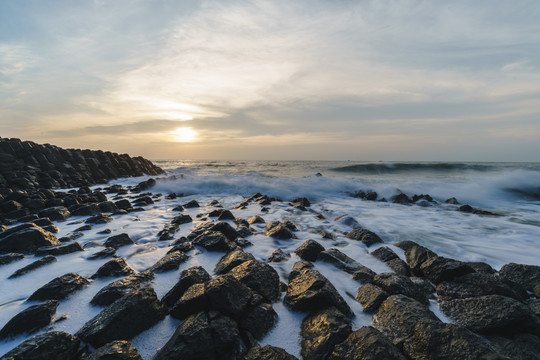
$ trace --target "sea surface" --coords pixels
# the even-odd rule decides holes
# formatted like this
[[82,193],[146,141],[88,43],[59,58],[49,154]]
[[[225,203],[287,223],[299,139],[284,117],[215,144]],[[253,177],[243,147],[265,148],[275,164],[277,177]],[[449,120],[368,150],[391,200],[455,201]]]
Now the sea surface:
[[[137,243],[120,248],[117,253],[136,271],[144,271],[167,253],[173,241],[158,241],[158,232],[179,214],[173,208],[196,199],[202,207],[184,210],[195,222],[182,225],[175,238],[188,235],[215,207],[209,203],[215,199],[238,218],[245,219],[260,214],[266,221],[290,219],[297,227],[296,240],[275,240],[264,235],[264,224],[253,224],[254,235],[246,238],[253,244],[245,249],[261,261],[267,261],[273,251],[279,248],[292,256],[283,263],[271,263],[286,284],[291,267],[299,259],[293,251],[305,241],[312,238],[328,249],[334,247],[378,273],[391,271],[386,265],[369,254],[383,244],[368,247],[343,235],[355,227],[364,227],[378,234],[397,255],[404,259],[403,251],[392,244],[405,240],[413,240],[441,255],[465,261],[483,261],[498,270],[508,262],[540,265],[540,163],[477,163],[306,161],[154,161],[168,172],[149,190],[157,201],[146,207],[145,211],[113,216],[115,220],[107,224],[96,225],[77,241],[86,248],[84,252],[58,256],[59,261],[15,279],[7,279],[10,274],[35,260],[34,256],[0,267],[0,328],[19,312],[35,303],[25,301],[35,290],[55,278],[71,271],[88,278],[108,259],[88,260],[89,255],[102,249],[101,244],[110,236],[125,232]],[[88,303],[102,287],[119,278],[103,278],[92,281],[90,285],[61,301],[56,316],[66,318],[40,331],[64,331],[74,334],[89,320],[104,309]],[[300,357],[300,326],[305,314],[288,310],[281,300],[272,305],[280,317],[277,326],[260,342],[285,348],[290,354]],[[371,315],[363,314],[361,305],[354,299],[359,285],[350,275],[328,264],[317,261],[314,267],[330,280],[355,313],[353,330],[371,324]],[[189,253],[190,259],[177,270],[156,275],[152,286],[160,299],[175,284],[182,270],[194,266],[202,266],[211,274],[222,253],[195,249]],[[144,359],[151,359],[173,334],[181,321],[168,317],[131,340]],[[256,192],[284,200],[265,206],[253,204],[242,210],[234,207]],[[403,205],[392,203],[392,197],[402,192],[411,197],[416,194],[429,194],[435,201]],[[64,222],[54,222],[60,230],[56,237],[66,236],[84,224],[85,217],[72,217]],[[459,205],[446,204],[445,200],[453,197],[475,208],[491,212],[498,216],[479,215],[457,211]],[[23,335],[0,342],[0,356],[31,336]],[[307,197],[312,204],[305,212],[291,207],[287,201],[294,197]],[[368,201],[350,196],[359,191],[375,191],[378,195],[377,201]],[[109,184],[135,185],[149,177],[116,179]],[[442,321],[449,322],[434,299],[430,308]],[[322,229],[334,234],[334,239],[323,238],[319,233]],[[165,199],[167,193],[183,194],[175,199]],[[106,228],[112,231],[110,235],[98,234]]]

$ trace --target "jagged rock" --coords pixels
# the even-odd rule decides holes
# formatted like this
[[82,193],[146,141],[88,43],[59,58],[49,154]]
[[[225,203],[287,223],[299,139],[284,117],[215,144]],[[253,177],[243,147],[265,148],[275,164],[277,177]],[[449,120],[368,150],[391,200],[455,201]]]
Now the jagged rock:
[[377,243],[383,243],[383,240],[376,234],[366,229],[362,228],[356,228],[348,233],[346,236],[348,239],[361,241],[364,244],[369,247],[370,246]]
[[4,355],[1,359],[4,360],[52,360],[76,360],[78,356],[80,340],[76,337],[64,332],[49,332],[40,334],[28,339]]
[[252,296],[252,293],[250,289],[232,276],[228,275],[220,275],[206,283],[204,291],[209,305],[212,309],[218,310],[230,316],[234,317],[240,315],[246,308]]
[[431,258],[420,265],[420,269],[426,278],[427,277],[433,284],[438,284],[444,281],[448,281],[460,276],[475,272],[472,268],[463,262],[439,256],[434,258]]
[[71,216],[71,214],[66,207],[62,206],[53,206],[55,207],[51,207],[41,210],[39,213],[39,217],[46,217],[54,221],[61,221],[65,220]]
[[368,283],[363,285],[358,289],[358,293],[356,299],[363,307],[363,311],[368,313],[375,312],[386,298],[388,298],[389,294],[378,286]]
[[295,197],[290,200],[291,203],[300,205],[306,207],[310,207],[310,202],[307,198],[303,197]]
[[88,225],[93,224],[105,224],[113,221],[114,220],[111,216],[107,214],[99,213],[99,214],[92,216],[85,220],[85,221]]
[[95,352],[86,355],[81,358],[81,360],[143,360],[136,348],[133,347],[128,341],[122,340],[118,340],[109,343],[99,348]]
[[163,360],[186,359],[230,360],[240,358],[243,352],[243,345],[237,325],[232,319],[217,312],[212,311],[208,313],[202,312],[192,315],[185,319],[179,326],[169,341],[158,351],[153,360]]
[[126,232],[121,234],[115,235],[108,238],[107,239],[104,244],[105,247],[110,247],[116,249],[117,249],[122,246],[134,244],[134,242],[129,236]]
[[439,284],[436,289],[439,299],[444,301],[456,299],[462,299],[487,295],[500,295],[510,297],[520,301],[524,300],[520,295],[520,294],[495,276],[481,273],[472,273],[456,278],[452,281]]
[[215,251],[226,252],[234,249],[237,246],[227,238],[222,232],[216,231],[207,231],[196,237],[193,241],[193,245],[202,247],[209,251]]
[[514,336],[508,337],[495,336],[487,337],[490,343],[498,353],[511,359],[540,360],[540,338],[531,334],[519,334]]
[[272,302],[280,298],[280,284],[279,275],[273,267],[263,262],[254,260],[249,260],[235,267],[228,273],[247,286],[264,297],[265,301]]
[[150,271],[146,271],[141,273],[131,275],[119,280],[113,282],[104,287],[91,299],[90,303],[94,305],[103,306],[107,306],[113,303],[113,302],[126,295],[134,292],[143,286],[149,286],[155,275]]
[[171,308],[191,286],[195,284],[202,284],[210,280],[211,278],[204,268],[197,266],[182,271],[181,275],[178,282],[167,293],[162,299],[163,304]]
[[98,205],[94,203],[92,204],[84,205],[77,208],[72,211],[71,210],[71,215],[74,216],[91,216],[99,214],[101,211]]
[[108,247],[95,253],[87,257],[87,259],[91,260],[105,258],[114,256],[116,252],[116,249]]
[[101,212],[110,213],[114,213],[118,211],[119,209],[114,202],[110,201],[103,201],[98,204],[99,207]]
[[94,227],[90,224],[86,224],[86,225],[80,227],[74,230],[74,232],[88,231],[92,229]]
[[290,282],[299,275],[306,269],[309,269],[313,267],[313,263],[306,261],[299,261],[295,263],[294,263],[293,267],[290,272],[288,277],[288,281]]
[[16,261],[20,260],[24,258],[24,254],[16,253],[7,253],[9,254],[1,255],[0,256],[0,265],[6,265],[15,261]]
[[16,271],[11,275],[8,278],[10,279],[18,277],[23,275],[31,271],[56,261],[58,260],[55,257],[51,255],[47,255],[47,256],[35,261],[28,265]]
[[96,273],[90,279],[94,279],[102,277],[115,276],[124,276],[129,275],[134,273],[134,270],[128,266],[124,259],[117,257],[109,261],[99,268]]
[[486,334],[495,333],[497,334],[510,335],[521,332],[529,332],[540,335],[540,320],[532,314],[529,308],[525,305],[514,299],[499,295],[488,295],[478,297],[445,301],[440,304],[441,310],[458,324],[466,327],[473,331]]
[[419,291],[413,282],[409,278],[405,276],[392,273],[382,273],[374,276],[373,280],[373,284],[378,286],[389,294],[392,295],[396,295],[401,294],[407,296],[416,300],[428,306],[429,302],[424,293]]
[[182,206],[185,208],[191,208],[200,207],[199,203],[195,200],[192,200]]
[[62,255],[84,250],[78,242],[72,242],[74,243],[69,243],[52,246],[42,247],[38,248],[35,253],[36,256],[53,255]]
[[383,246],[371,252],[371,255],[380,260],[384,262],[387,262],[394,259],[398,258],[397,254],[392,250],[389,247]]
[[405,251],[406,251],[413,248],[414,247],[420,246],[419,244],[413,241],[407,240],[406,241],[402,241],[394,244],[394,246],[395,246]]
[[278,248],[279,249],[274,250],[271,255],[269,259],[269,262],[282,262],[287,261],[290,257],[290,255],[289,255],[282,250]]
[[237,266],[247,261],[251,260],[255,260],[254,256],[251,254],[239,249],[240,250],[235,250],[228,253],[221,258],[215,267],[214,272],[219,275],[220,274],[224,274],[228,272]]
[[242,360],[298,360],[297,358],[289,354],[282,348],[276,347],[269,345],[262,347],[258,346],[252,347],[245,356]]
[[311,261],[316,261],[318,258],[320,253],[326,249],[322,245],[314,240],[307,240],[299,247],[294,251],[298,256],[304,260]]
[[278,318],[277,314],[270,304],[264,303],[251,306],[246,309],[239,320],[239,328],[250,333],[256,340],[262,340],[267,333],[273,328]]
[[179,300],[175,303],[170,312],[170,315],[175,318],[184,319],[191,315],[200,311],[207,311],[209,307],[208,299],[206,296],[206,288],[205,284],[201,283],[197,283],[188,288],[182,295]]
[[304,360],[314,360],[325,359],[332,350],[335,345],[345,340],[352,331],[350,319],[344,315],[334,307],[330,307],[307,316],[303,321],[301,328],[301,354]]
[[211,224],[208,228],[209,231],[215,231],[220,232],[224,235],[226,236],[229,241],[234,241],[238,236],[238,235],[236,231],[231,225],[226,222],[217,222],[219,223]]
[[154,273],[167,272],[165,271],[177,270],[180,266],[183,263],[189,259],[188,255],[181,251],[177,251],[173,252],[170,252],[148,269]]
[[[286,225],[282,223],[275,224],[271,223],[268,223],[266,227],[267,231],[266,232],[266,236],[273,237],[282,240],[294,239],[298,238],[294,234]],[[269,225],[273,225],[274,226],[269,226]]]
[[65,298],[73,292],[79,290],[85,286],[88,285],[89,281],[83,277],[75,273],[68,273],[52,280],[34,292],[28,299],[28,301],[39,300],[60,300]]
[[364,268],[364,266],[351,258],[339,250],[335,248],[331,248],[320,252],[317,258],[321,261],[327,262],[332,264],[338,268],[350,274],[353,274],[358,271]]
[[0,253],[7,253],[14,252],[26,254],[33,254],[39,247],[58,245],[60,243],[54,234],[45,230],[38,226],[32,223],[26,223],[6,230],[0,233]]
[[353,279],[363,284],[372,282],[374,277],[376,273],[367,267],[364,266],[353,273]]
[[432,251],[424,247],[418,245],[414,243],[410,244],[406,244],[403,242],[395,245],[402,248],[406,247],[405,252],[405,256],[412,273],[418,276],[423,276],[423,272],[420,267],[427,261],[438,257],[438,255]]
[[476,272],[480,273],[489,274],[495,274],[496,272],[490,265],[484,262],[466,262],[466,264],[473,268]]
[[75,335],[97,348],[115,340],[129,340],[143,331],[151,327],[165,317],[166,310],[160,302],[152,288],[146,287],[142,287],[134,292],[123,297],[117,300],[84,325]]
[[303,269],[302,272],[295,276],[289,283],[286,294],[284,298],[284,303],[291,309],[296,311],[311,312],[319,310],[330,306],[334,306],[344,314],[349,317],[354,317],[353,313],[345,301],[330,282],[330,281],[317,271],[310,269]]
[[534,287],[540,285],[540,266],[510,263],[503,266],[499,272],[499,277],[510,280],[522,286],[529,291],[534,291]]
[[257,215],[253,216],[247,220],[250,226],[251,225],[259,223],[264,224],[267,222],[260,216]]
[[460,204],[458,200],[454,197],[450,198],[444,201],[446,202],[444,203],[456,205]]
[[335,346],[332,352],[326,359],[329,360],[355,360],[359,359],[366,360],[405,360],[405,358],[401,353],[386,336],[371,326],[365,326],[353,332],[343,342]]
[[413,202],[411,198],[409,198],[406,194],[402,193],[392,197],[392,199],[393,203],[402,204],[409,204]]
[[30,334],[48,325],[52,320],[59,302],[55,300],[51,300],[46,302],[31,306],[14,316],[0,331],[0,340],[1,340],[21,334],[26,333]]
[[370,254],[384,262],[389,267],[393,270],[398,274],[406,276],[410,276],[410,271],[407,264],[397,256],[394,251],[387,247],[381,247]]
[[334,221],[339,223],[340,224],[345,225],[350,227],[355,228],[359,227],[359,222],[352,217],[347,215],[343,215],[334,219]]

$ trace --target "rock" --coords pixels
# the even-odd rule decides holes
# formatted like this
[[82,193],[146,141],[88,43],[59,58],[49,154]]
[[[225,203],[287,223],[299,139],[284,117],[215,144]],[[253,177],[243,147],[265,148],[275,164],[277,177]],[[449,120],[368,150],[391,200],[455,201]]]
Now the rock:
[[152,360],[196,359],[202,359],[229,360],[241,358],[243,346],[239,331],[236,324],[232,319],[217,312],[213,311],[208,313],[202,312],[189,316],[181,323],[171,338],[158,352]]
[[294,263],[293,267],[290,272],[288,277],[288,281],[290,282],[299,275],[305,270],[308,269],[313,268],[313,264],[311,262],[305,261],[299,261],[295,263]]
[[0,233],[0,254],[14,252],[26,254],[33,254],[39,247],[58,245],[60,243],[54,234],[44,230],[40,227],[32,223],[26,223],[6,230]]
[[227,315],[234,317],[243,313],[251,298],[252,294],[250,289],[232,276],[228,275],[221,275],[205,283],[205,293],[209,306],[213,309],[218,310]]
[[71,214],[66,207],[62,206],[54,206],[56,207],[51,207],[44,209],[39,212],[39,217],[44,218],[42,217],[46,217],[54,221],[61,221],[65,220],[71,216]]
[[18,277],[23,275],[31,271],[53,262],[56,262],[57,260],[54,256],[50,255],[48,255],[36,261],[35,261],[28,265],[16,271],[11,275],[8,278],[10,279]]
[[247,220],[250,226],[251,225],[259,223],[264,224],[267,222],[260,216],[257,215],[253,216]]
[[99,214],[92,216],[85,220],[85,223],[90,224],[103,224],[111,222],[114,220],[111,216],[107,214],[99,213]]
[[378,286],[368,283],[363,285],[358,289],[358,293],[356,299],[363,307],[363,311],[369,313],[375,312],[386,298],[388,298],[389,294]]
[[52,320],[59,302],[52,300],[46,302],[31,306],[14,316],[0,331],[0,340],[1,340],[25,333],[31,334],[48,325]]
[[120,200],[119,200],[114,203],[118,209],[123,210],[128,210],[134,207],[132,206],[131,202],[127,199],[122,199]]
[[258,346],[252,347],[245,356],[242,360],[298,360],[297,358],[289,354],[282,348],[276,347],[269,345],[262,347]]
[[287,292],[284,298],[284,303],[291,309],[295,311],[311,312],[319,310],[330,306],[334,306],[344,314],[349,317],[354,317],[353,313],[345,301],[330,282],[330,281],[317,271],[310,269],[304,269],[302,272],[289,281]]
[[71,215],[74,216],[91,216],[99,214],[101,212],[100,208],[98,204],[92,203],[93,204],[84,205],[79,207],[72,211],[71,210]]
[[118,211],[119,209],[114,202],[110,201],[103,201],[98,204],[99,207],[101,212],[110,213],[114,213]]
[[405,251],[406,251],[413,248],[413,247],[417,247],[420,246],[420,245],[413,241],[407,240],[406,241],[402,241],[394,244],[394,246],[395,246]]
[[191,208],[200,207],[199,203],[195,200],[192,200],[182,206],[185,208]]
[[16,253],[7,253],[9,254],[1,255],[0,256],[0,265],[6,265],[12,263],[12,262],[20,260],[24,258],[24,254]]
[[401,353],[386,336],[371,326],[365,326],[353,332],[343,342],[335,346],[332,352],[326,359],[329,360],[354,360],[358,359],[367,360],[405,360],[405,358]]
[[202,247],[209,251],[215,251],[226,252],[234,249],[237,246],[227,238],[222,232],[216,231],[207,231],[196,237],[193,241],[193,245]]
[[134,273],[134,270],[130,268],[124,260],[123,258],[117,257],[109,261],[99,268],[96,273],[90,278],[94,279],[102,277],[114,276],[115,277],[120,276],[124,276],[129,275]]
[[485,334],[505,334],[510,335],[521,332],[531,332],[537,335],[540,334],[540,321],[536,316],[532,315],[530,309],[525,305],[514,299],[499,295],[489,295],[477,297],[444,301],[440,305],[441,310],[454,321],[458,324],[464,326],[473,331]]
[[122,246],[134,244],[134,242],[129,236],[126,232],[121,234],[115,235],[110,237],[105,241],[104,246],[112,248],[117,249]]
[[167,272],[165,271],[177,270],[180,266],[183,263],[189,259],[188,255],[181,251],[177,251],[173,252],[170,252],[148,269],[154,273]]
[[74,242],[70,243],[67,243],[54,246],[40,247],[35,252],[36,256],[53,255],[62,255],[84,250],[78,242]]
[[229,273],[231,275],[244,284],[256,292],[263,296],[266,301],[272,302],[280,298],[280,284],[279,275],[273,267],[263,262],[254,260],[249,260],[233,268]]
[[342,270],[350,274],[352,274],[365,267],[351,258],[339,250],[334,248],[332,248],[320,252],[318,256],[319,260],[330,263]]
[[138,352],[128,341],[122,340],[116,340],[118,341],[113,341],[99,348],[94,352],[90,354],[84,356],[80,359],[82,360],[142,360],[142,358]]
[[371,255],[380,260],[380,261],[387,262],[394,259],[398,258],[397,254],[392,250],[389,247],[383,246],[371,252]]
[[268,222],[267,227],[266,236],[273,237],[282,240],[295,239],[297,238],[293,233],[286,225],[282,223],[274,224],[274,226],[269,227],[268,225],[273,224]]
[[393,273],[382,273],[374,276],[373,280],[373,284],[378,286],[389,294],[392,295],[396,295],[401,294],[407,296],[416,300],[428,306],[429,302],[424,293],[418,290],[414,283],[406,276],[400,275]]
[[458,205],[460,204],[456,198],[455,197],[451,197],[453,198],[450,198],[446,200],[445,199],[445,203],[449,204]]
[[78,338],[64,332],[45,332],[47,333],[40,334],[28,339],[7,353],[3,355],[2,360],[26,360],[24,359],[33,360],[75,360],[78,358],[79,346],[80,342]]
[[350,227],[355,228],[359,227],[359,222],[352,217],[347,215],[343,215],[334,219],[334,221],[339,223],[340,224],[345,225]]
[[333,239],[335,238],[333,234],[329,231],[326,230],[322,230],[317,233],[323,238],[326,239]]
[[326,249],[322,245],[314,240],[307,240],[299,247],[294,251],[298,256],[304,260],[311,261],[316,261],[320,253]]
[[440,283],[436,289],[439,300],[444,301],[489,295],[500,295],[513,298],[519,301],[523,301],[524,300],[519,293],[503,282],[499,280],[496,276],[480,273],[472,273],[456,278],[453,281]]
[[295,197],[290,200],[290,203],[297,205],[299,205],[305,207],[310,207],[310,202],[307,198],[303,197]]
[[279,249],[274,250],[271,255],[269,259],[269,262],[283,262],[287,261],[290,257],[290,255],[286,253],[282,250],[278,248]]
[[346,236],[346,238],[353,240],[357,240],[362,242],[364,244],[369,247],[370,246],[377,243],[383,243],[383,240],[376,234],[366,229],[361,228],[357,228],[349,232]]
[[503,266],[499,272],[499,276],[505,279],[510,280],[522,286],[529,291],[534,291],[535,286],[540,285],[540,266],[510,263]]
[[460,276],[475,272],[472,268],[463,262],[439,256],[437,257],[433,257],[422,263],[420,269],[426,278],[427,277],[433,284],[438,284],[444,281],[448,281]]
[[151,327],[165,317],[166,310],[159,301],[153,289],[146,287],[142,287],[136,291],[117,300],[84,325],[75,335],[95,347],[99,347],[115,340],[129,340],[143,331]]
[[52,280],[34,292],[28,299],[28,301],[41,300],[60,300],[65,298],[73,292],[81,289],[85,286],[89,284],[88,280],[75,273],[68,273]]
[[80,227],[74,230],[74,232],[88,231],[92,229],[94,227],[90,224],[86,224],[86,225]]
[[229,241],[234,241],[237,237],[238,235],[235,229],[230,225],[226,222],[217,222],[219,223],[211,224],[208,228],[208,230],[212,232],[213,231],[221,232],[222,234],[226,236]]
[[490,265],[484,262],[466,262],[466,264],[473,268],[476,272],[480,273],[489,274],[495,274],[496,272]]
[[178,319],[184,319],[191,315],[196,313],[200,311],[207,311],[209,307],[208,299],[206,295],[206,286],[202,283],[192,285],[192,286],[183,293],[179,300],[175,303],[170,312],[171,316]]
[[402,193],[392,197],[392,199],[393,203],[402,204],[409,204],[413,202],[406,194]]
[[222,210],[218,217],[218,220],[231,220],[235,221],[236,219],[234,215],[233,215],[231,211],[227,210]]
[[363,284],[372,282],[374,277],[376,273],[370,269],[366,267],[362,267],[354,272],[352,275],[353,275],[353,279]]
[[423,276],[423,272],[420,267],[426,262],[431,259],[435,258],[439,255],[424,247],[418,245],[414,243],[410,244],[402,243],[404,242],[395,245],[401,248],[406,247],[405,252],[405,256],[412,273],[418,276]]
[[262,303],[247,308],[239,320],[239,327],[243,332],[248,331],[256,340],[262,340],[267,333],[273,328],[279,317],[270,304]]
[[352,331],[350,319],[344,315],[334,307],[330,307],[307,316],[303,321],[301,328],[301,354],[304,360],[314,360],[325,359],[332,350],[335,345],[345,340]]
[[104,287],[91,299],[90,303],[99,306],[107,306],[124,296],[133,293],[140,288],[144,286],[149,286],[155,275],[150,271],[145,271],[145,272],[134,274],[113,282]]
[[237,266],[247,261],[251,260],[255,260],[253,255],[242,250],[235,250],[228,253],[221,258],[215,267],[214,272],[219,275],[220,274],[224,274],[228,272]]
[[210,280],[211,278],[204,268],[197,266],[182,271],[179,281],[167,293],[162,299],[163,304],[171,308],[180,298],[192,285],[197,284],[202,284]]
[[116,252],[116,249],[107,247],[108,248],[106,248],[95,253],[87,257],[87,259],[92,260],[110,257],[114,256]]
[[399,258],[395,258],[384,263],[396,273],[400,275],[406,276],[410,276],[411,274],[410,270],[408,266],[404,261]]
[[511,359],[517,359],[540,360],[540,340],[538,337],[531,334],[517,334],[517,335],[509,337],[494,336],[488,337],[489,342],[498,353]]

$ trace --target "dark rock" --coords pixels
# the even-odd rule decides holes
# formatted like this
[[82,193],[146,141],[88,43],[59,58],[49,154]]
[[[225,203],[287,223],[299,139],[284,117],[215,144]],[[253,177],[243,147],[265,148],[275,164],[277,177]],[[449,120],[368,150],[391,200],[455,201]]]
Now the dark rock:
[[68,273],[54,279],[34,292],[28,299],[28,301],[40,300],[60,300],[65,298],[73,292],[79,290],[90,283],[88,280],[75,273]]
[[311,262],[305,261],[299,261],[295,263],[294,263],[293,267],[290,272],[288,277],[288,281],[290,282],[299,275],[306,269],[308,269],[313,268],[313,264]]
[[482,262],[466,262],[466,264],[473,268],[476,272],[480,273],[489,274],[495,274],[496,272],[489,264]]
[[113,282],[104,287],[91,299],[90,303],[94,305],[103,306],[107,306],[124,296],[133,293],[143,286],[149,286],[155,276],[151,271],[146,271],[141,273],[131,275],[119,280]]
[[80,340],[76,337],[64,332],[49,332],[40,334],[28,339],[4,355],[1,359],[4,360],[52,360],[74,360],[78,359],[79,355],[78,356]]
[[353,279],[363,284],[372,282],[374,277],[376,273],[370,269],[364,266],[353,273]]
[[103,224],[111,222],[114,220],[110,215],[102,213],[99,213],[99,214],[89,217],[86,221],[85,219],[85,223],[90,224]]
[[[412,273],[418,276],[422,276],[424,272],[420,269],[422,265],[429,260],[437,257],[438,255],[430,250],[424,247],[417,245],[413,243],[415,245],[408,246],[410,244],[407,244],[407,249],[405,251],[405,256]],[[404,244],[400,243],[395,245],[403,249]]]
[[199,283],[193,285],[186,290],[182,295],[179,300],[175,303],[170,312],[170,315],[175,318],[184,319],[191,315],[196,313],[200,311],[207,311],[209,308],[208,298],[206,296],[206,287],[204,283]]
[[247,261],[251,260],[255,260],[253,255],[242,250],[235,250],[228,253],[222,257],[216,265],[214,271],[217,275],[227,273],[235,267]]
[[474,269],[469,266],[465,263],[456,260],[450,259],[440,256],[437,257],[431,258],[421,264],[420,269],[426,278],[427,277],[433,284],[438,284],[444,281],[448,281],[460,276],[475,272]]
[[513,289],[495,276],[481,273],[471,273],[454,279],[453,281],[447,282],[443,282],[436,287],[437,294],[440,300],[448,301],[446,300],[461,299],[489,295],[500,295],[513,298],[519,301],[525,300]]
[[279,275],[273,267],[263,262],[254,260],[249,260],[235,267],[230,271],[228,273],[247,286],[264,297],[265,301],[272,302],[280,298],[280,284]]
[[329,231],[326,230],[322,230],[317,233],[323,238],[326,239],[333,239],[335,238],[333,234]]
[[167,272],[165,271],[177,270],[180,266],[183,263],[189,259],[188,255],[181,251],[177,251],[173,252],[170,252],[148,269],[154,273]]
[[96,233],[98,234],[109,234],[113,231],[110,229],[105,229],[103,230]]
[[395,246],[405,251],[406,251],[413,248],[414,247],[420,246],[420,245],[413,241],[407,240],[406,241],[402,241],[395,244],[393,245]]
[[1,340],[25,333],[31,334],[48,325],[52,320],[59,302],[52,300],[46,302],[31,306],[14,316],[0,331],[0,340]]
[[317,258],[321,261],[327,262],[348,273],[352,274],[365,267],[363,265],[357,262],[339,250],[335,248],[331,248],[320,252]]
[[295,197],[290,200],[291,203],[300,205],[306,207],[310,207],[310,202],[307,198],[303,197]]
[[205,283],[205,293],[209,306],[213,309],[219,310],[225,314],[235,317],[243,313],[251,298],[252,294],[250,289],[232,276],[228,275],[221,275]]
[[33,254],[39,247],[58,245],[60,243],[54,234],[47,231],[32,223],[26,223],[6,230],[0,233],[0,253],[16,252],[26,254]]
[[392,197],[392,201],[395,203],[400,204],[408,204],[412,203],[412,199],[409,198],[406,194],[402,193]]
[[105,202],[101,202],[97,205],[99,206],[101,212],[110,213],[114,213],[119,210],[119,209],[114,202],[110,201],[103,201]]
[[458,205],[460,204],[456,198],[455,197],[451,197],[453,198],[450,198],[446,200],[445,199],[445,203],[449,204]]
[[138,352],[128,341],[122,340],[118,340],[109,343],[99,348],[94,352],[90,354],[84,356],[80,359],[82,360],[142,360],[142,358]]
[[290,257],[290,255],[289,255],[282,250],[278,248],[279,249],[274,250],[271,255],[269,259],[269,262],[282,262],[287,261]]
[[134,207],[132,206],[131,202],[127,199],[122,199],[120,200],[119,200],[114,203],[118,209],[123,210],[128,210]]
[[76,232],[84,231],[88,231],[92,229],[94,227],[90,224],[86,224],[88,225],[84,225],[74,230]]
[[235,216],[230,212],[232,211],[227,210],[223,210],[218,217],[218,220],[231,220],[235,221],[236,220]]
[[499,276],[505,279],[510,280],[522,286],[529,291],[534,291],[535,286],[540,285],[540,266],[510,263],[503,266],[499,272]]
[[364,244],[369,247],[370,246],[377,243],[383,243],[383,240],[376,234],[366,229],[361,228],[357,228],[349,232],[346,236],[346,238],[353,240],[357,240],[362,242]]
[[226,236],[229,241],[234,241],[237,237],[238,235],[236,231],[231,225],[226,222],[217,222],[219,223],[211,224],[208,228],[208,230],[212,232],[213,231],[221,232],[222,234]]
[[227,252],[234,249],[237,246],[227,238],[222,232],[216,231],[207,231],[197,236],[193,241],[193,245],[202,247],[209,251],[214,251]]
[[131,239],[127,233],[123,233],[121,234],[115,235],[110,237],[105,241],[104,245],[105,247],[109,247],[117,249],[122,246],[134,244],[133,240]]
[[191,208],[200,207],[199,203],[195,200],[192,200],[182,206],[185,208]]
[[265,224],[266,222],[261,216],[255,215],[247,220],[250,225],[256,224],[258,223]]
[[492,336],[488,338],[490,343],[498,353],[511,359],[515,359],[540,360],[540,338],[531,334],[519,334],[510,337]]
[[307,240],[299,247],[294,251],[298,256],[304,260],[311,261],[316,261],[320,253],[326,249],[323,246],[314,240]]
[[210,280],[211,278],[204,268],[197,266],[182,271],[179,281],[167,293],[162,299],[163,304],[171,308],[180,298],[192,285],[197,284],[202,284]]
[[172,222],[173,224],[180,225],[188,223],[190,223],[193,221],[190,215],[186,214],[182,214],[175,217]]
[[384,263],[396,273],[405,276],[410,276],[411,274],[410,270],[408,266],[404,261],[399,258],[395,258]]
[[107,247],[108,248],[106,248],[95,253],[87,257],[87,259],[92,260],[110,257],[112,257],[115,255],[116,251],[116,249]]
[[123,258],[117,257],[109,261],[99,268],[95,274],[90,278],[93,279],[111,276],[115,277],[120,276],[124,276],[129,275],[134,273],[134,270],[130,268],[124,260]]
[[93,203],[95,204],[90,204],[81,206],[71,211],[71,215],[74,216],[91,216],[99,214],[101,212],[100,208],[97,204]]
[[314,360],[325,359],[332,350],[335,345],[345,340],[352,331],[350,319],[344,315],[334,307],[328,308],[307,316],[303,321],[301,328],[301,354],[304,360]]
[[424,293],[418,291],[417,287],[415,285],[408,277],[401,275],[393,273],[382,273],[374,276],[373,280],[373,284],[378,286],[389,294],[392,295],[396,295],[401,294],[407,296],[416,300],[428,306],[429,302]]
[[273,237],[282,240],[295,239],[297,238],[293,233],[286,225],[282,223],[278,223],[273,226],[269,227],[267,224],[267,227],[266,236]]
[[56,262],[57,260],[54,256],[50,255],[48,255],[36,261],[35,261],[28,265],[16,271],[11,275],[8,278],[10,279],[18,277],[23,275],[31,271],[36,269],[53,262]]
[[284,349],[276,347],[269,345],[262,347],[258,346],[252,347],[245,356],[242,360],[298,360],[297,358],[287,353]]
[[387,262],[394,259],[398,258],[397,254],[388,247],[384,246],[383,246],[371,252],[371,255],[380,260],[384,262]]
[[136,291],[117,300],[84,325],[76,334],[81,339],[95,347],[99,347],[115,340],[129,340],[143,331],[151,327],[165,317],[166,311],[162,304],[159,301],[153,289],[146,287],[142,287]]
[[363,285],[358,289],[358,293],[356,299],[363,307],[363,311],[369,313],[375,312],[386,298],[388,298],[389,294],[378,286],[368,283]]
[[66,207],[62,206],[54,206],[56,207],[52,207],[44,209],[39,212],[39,216],[42,217],[46,217],[50,219],[51,220],[57,221],[61,221],[65,220],[71,216],[71,214]]
[[277,314],[270,304],[262,303],[247,308],[239,321],[239,326],[242,331],[248,331],[256,340],[262,340],[267,333],[273,328],[278,318]]
[[249,227],[245,226],[238,226],[236,230],[239,237],[247,237],[252,235],[253,233],[253,232]]
[[79,251],[85,251],[78,242],[73,242],[71,243],[67,243],[54,246],[50,246],[42,247],[38,248],[35,253],[36,256],[53,255],[57,256],[71,253]]
[[367,360],[405,360],[405,358],[401,353],[386,336],[371,326],[365,326],[351,333],[344,342],[335,346],[331,354],[325,359],[330,360],[354,360],[358,359]]
[[7,253],[9,254],[1,255],[0,256],[0,265],[4,265],[20,260],[24,258],[24,254],[16,253]]

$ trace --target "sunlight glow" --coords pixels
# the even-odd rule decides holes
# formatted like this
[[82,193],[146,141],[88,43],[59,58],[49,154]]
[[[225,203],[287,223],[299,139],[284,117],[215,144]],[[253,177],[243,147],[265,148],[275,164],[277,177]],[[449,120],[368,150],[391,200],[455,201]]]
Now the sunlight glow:
[[176,141],[183,142],[191,142],[195,140],[198,134],[198,133],[191,128],[187,127],[183,128],[178,128],[171,133],[174,137]]

